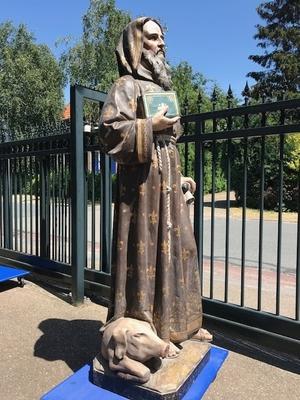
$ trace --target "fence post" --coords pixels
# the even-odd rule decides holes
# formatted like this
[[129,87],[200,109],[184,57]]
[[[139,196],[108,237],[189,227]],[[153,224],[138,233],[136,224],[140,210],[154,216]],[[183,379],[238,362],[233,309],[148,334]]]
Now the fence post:
[[83,124],[83,97],[78,87],[72,86],[70,91],[71,109],[71,176],[72,180],[71,189],[71,199],[72,205],[71,209],[72,217],[72,256],[71,260],[72,270],[72,301],[74,305],[79,305],[83,303],[84,299],[84,269],[86,261],[86,250],[85,233],[86,229],[85,208],[85,182],[84,159],[84,147]]
[[41,169],[40,172],[40,257],[50,257],[50,215],[49,192],[49,157],[42,157],[40,164]]
[[13,240],[12,223],[12,207],[11,209],[12,202],[12,198],[11,175],[11,171],[10,160],[3,160],[4,165],[3,188],[3,198],[4,202],[3,206],[4,212],[4,248],[12,249]]

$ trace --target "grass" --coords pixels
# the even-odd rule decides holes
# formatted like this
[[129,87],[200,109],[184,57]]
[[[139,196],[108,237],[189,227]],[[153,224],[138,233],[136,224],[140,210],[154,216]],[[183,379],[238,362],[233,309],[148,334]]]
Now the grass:
[[[226,213],[226,192],[215,193],[215,212],[216,216],[221,217],[225,217]],[[242,219],[243,207],[237,207],[235,204],[234,192],[230,192],[230,218]],[[282,221],[285,222],[297,223],[298,217],[298,212],[282,212]],[[264,220],[274,221],[278,220],[279,213],[275,211],[263,210],[263,216]],[[246,218],[255,220],[260,218],[260,210],[250,208],[246,208]],[[211,194],[206,194],[204,198],[205,215],[209,216],[211,207]]]

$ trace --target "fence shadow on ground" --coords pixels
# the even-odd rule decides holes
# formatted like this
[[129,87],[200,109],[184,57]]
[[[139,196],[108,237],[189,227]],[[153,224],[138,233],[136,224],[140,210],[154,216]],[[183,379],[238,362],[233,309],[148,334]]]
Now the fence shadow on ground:
[[276,351],[270,344],[270,347],[262,343],[262,338],[253,332],[252,336],[248,332],[222,325],[223,323],[205,319],[205,328],[209,330],[213,335],[213,345],[219,346],[228,350],[273,366],[293,373],[300,374],[300,361],[296,354],[293,355],[284,353],[282,349]]
[[[216,200],[214,203],[214,207],[217,208],[226,209],[227,207],[227,203],[226,199],[224,200]],[[237,203],[236,200],[230,200],[230,204],[229,207],[237,207]],[[205,206],[203,207],[212,207],[212,202],[210,201],[204,201],[203,205]]]
[[103,324],[101,321],[93,320],[73,320],[57,319],[53,318],[42,321],[39,325],[39,329],[44,333],[36,342],[34,348],[34,356],[50,361],[62,360],[75,372],[85,364],[91,362],[92,360],[100,350],[100,335],[99,330]]

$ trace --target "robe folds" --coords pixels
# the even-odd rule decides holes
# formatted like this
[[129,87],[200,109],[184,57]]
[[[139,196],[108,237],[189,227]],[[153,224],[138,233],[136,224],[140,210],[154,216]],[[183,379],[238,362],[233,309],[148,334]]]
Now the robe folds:
[[[160,338],[177,343],[190,338],[202,325],[202,311],[196,243],[181,187],[181,171],[179,155],[175,143],[167,138],[180,135],[180,124],[162,132],[166,140],[161,140],[156,144],[156,134],[152,130],[152,120],[144,117],[141,97],[143,93],[164,91],[161,87],[150,81],[134,79],[131,75],[125,75],[117,80],[107,97],[100,119],[100,139],[105,151],[118,163],[117,176],[117,196],[115,204],[113,243],[112,252],[112,305],[109,311],[108,318],[130,317],[147,321],[154,326]],[[158,155],[157,146],[161,149]]]

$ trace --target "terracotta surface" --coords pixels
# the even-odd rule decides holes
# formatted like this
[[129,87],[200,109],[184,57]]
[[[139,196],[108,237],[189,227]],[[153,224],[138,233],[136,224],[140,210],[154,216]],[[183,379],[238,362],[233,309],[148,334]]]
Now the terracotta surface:
[[169,345],[158,337],[149,323],[139,320],[131,318],[120,318],[115,321],[111,322],[101,329],[102,336],[101,347],[101,354],[108,362],[108,367],[119,376],[127,380],[131,380],[144,383],[148,381],[150,376],[150,370],[144,363],[154,357],[163,357],[167,356],[169,349]]

